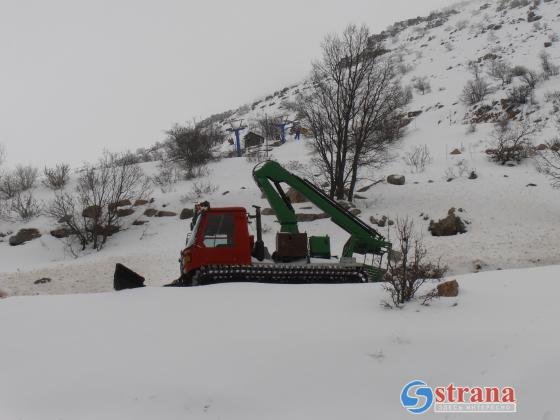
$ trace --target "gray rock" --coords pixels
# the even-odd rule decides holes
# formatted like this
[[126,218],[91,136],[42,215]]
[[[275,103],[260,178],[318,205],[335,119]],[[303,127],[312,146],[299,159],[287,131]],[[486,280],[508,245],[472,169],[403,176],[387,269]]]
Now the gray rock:
[[401,175],[393,174],[394,175],[390,175],[387,177],[387,181],[389,184],[396,185],[404,185],[405,183],[405,176]]
[[148,217],[154,217],[159,212],[155,209],[151,208],[144,210],[144,215]]
[[169,211],[158,211],[156,215],[156,217],[173,217],[177,216],[177,213]]
[[60,239],[69,237],[72,233],[72,230],[68,228],[63,227],[52,230],[50,233],[53,237]]
[[27,229],[21,229],[16,235],[9,237],[9,244],[12,246],[16,246],[24,244],[24,243],[41,237],[40,233],[37,229],[33,228]]
[[431,221],[430,223],[429,230],[433,236],[451,236],[464,233],[466,232],[466,228],[464,223],[461,218],[455,215],[455,208],[451,208],[448,212],[448,216],[442,219],[437,222]]
[[437,292],[439,297],[454,297],[458,296],[459,288],[458,282],[455,280],[451,280],[437,285]]

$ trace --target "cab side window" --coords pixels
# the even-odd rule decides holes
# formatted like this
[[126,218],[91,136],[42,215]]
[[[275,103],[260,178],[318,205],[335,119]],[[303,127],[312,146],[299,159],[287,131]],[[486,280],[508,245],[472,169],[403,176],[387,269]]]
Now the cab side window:
[[208,214],[207,223],[205,229],[203,242],[205,246],[209,248],[228,247],[233,247],[234,245],[233,241],[234,233],[234,216],[231,214]]

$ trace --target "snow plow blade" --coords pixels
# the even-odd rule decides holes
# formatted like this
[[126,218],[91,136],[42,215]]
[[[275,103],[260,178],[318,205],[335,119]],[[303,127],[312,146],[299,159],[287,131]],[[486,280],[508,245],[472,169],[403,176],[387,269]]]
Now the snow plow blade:
[[123,265],[117,262],[115,269],[114,278],[114,289],[117,291],[128,289],[132,289],[136,288],[145,287],[144,283],[145,279],[141,276]]

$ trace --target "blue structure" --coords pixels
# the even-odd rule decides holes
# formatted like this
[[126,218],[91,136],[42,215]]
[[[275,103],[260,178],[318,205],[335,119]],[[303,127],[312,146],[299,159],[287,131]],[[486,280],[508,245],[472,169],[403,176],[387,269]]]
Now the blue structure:
[[241,119],[241,124],[236,128],[233,127],[233,123],[231,128],[227,129],[228,132],[232,132],[235,133],[236,141],[236,148],[237,156],[240,157],[242,156],[241,142],[240,139],[240,132],[246,129],[247,127],[242,125],[242,121]]

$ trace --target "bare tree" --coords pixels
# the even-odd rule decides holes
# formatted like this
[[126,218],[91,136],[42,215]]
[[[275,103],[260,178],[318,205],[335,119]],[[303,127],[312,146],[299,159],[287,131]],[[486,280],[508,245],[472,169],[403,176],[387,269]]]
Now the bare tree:
[[195,178],[201,174],[201,169],[209,162],[214,159],[216,146],[223,142],[224,136],[222,132],[213,124],[205,127],[198,124],[193,124],[189,126],[182,126],[176,125],[165,133],[169,136],[165,143],[168,158],[179,166],[184,171],[186,179]]
[[390,59],[383,57],[384,49],[373,41],[366,26],[358,27],[350,24],[341,35],[333,35],[327,36],[322,46],[323,56],[321,60],[314,63],[309,82],[310,89],[299,97],[295,106],[301,123],[310,130],[313,138],[313,146],[316,156],[314,160],[329,186],[329,195],[338,199],[352,199],[359,172],[365,167],[374,168],[384,163],[387,157],[387,148],[400,134],[400,123],[397,110],[405,104],[407,98],[396,77],[393,64]]
[[423,95],[430,92],[431,90],[431,86],[429,81],[427,77],[423,76],[424,77],[416,77],[412,79],[412,85],[417,91]]
[[53,190],[58,190],[64,188],[69,180],[70,170],[70,165],[63,163],[61,163],[52,168],[45,167],[43,172],[45,177],[42,183],[47,187]]
[[390,257],[387,271],[384,278],[385,281],[384,286],[390,296],[394,306],[398,307],[414,298],[416,293],[426,280],[431,279],[438,279],[442,278],[447,270],[447,267],[442,266],[438,263],[426,262],[427,251],[423,243],[422,236],[415,232],[413,220],[409,218],[399,219],[396,220],[396,233],[399,246],[398,254],[400,258]]

